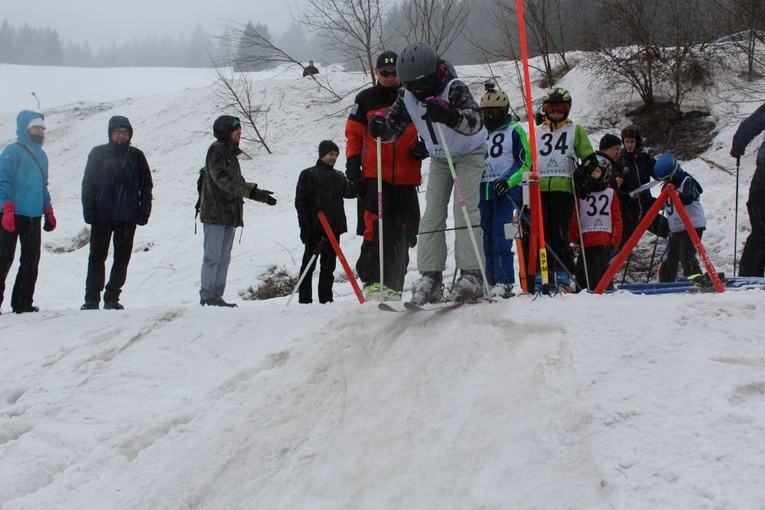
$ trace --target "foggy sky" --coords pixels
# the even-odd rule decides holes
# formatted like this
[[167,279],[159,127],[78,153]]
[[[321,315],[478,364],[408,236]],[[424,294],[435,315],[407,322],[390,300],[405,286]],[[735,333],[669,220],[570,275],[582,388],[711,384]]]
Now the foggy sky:
[[124,0],[120,1],[88,0],[1,0],[3,5],[0,11],[0,21],[5,19],[17,28],[28,22],[33,27],[55,29],[64,43],[90,43],[92,51],[115,42],[120,43],[152,36],[169,35],[173,37],[183,35],[187,38],[198,21],[210,36],[219,35],[230,22],[244,23],[250,21],[267,25],[272,35],[280,34],[288,28],[291,22],[290,9],[295,13],[297,0],[245,0]]

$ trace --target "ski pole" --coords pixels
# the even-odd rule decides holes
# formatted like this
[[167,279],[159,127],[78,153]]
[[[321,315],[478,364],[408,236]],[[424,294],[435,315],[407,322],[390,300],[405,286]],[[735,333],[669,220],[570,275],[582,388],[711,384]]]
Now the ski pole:
[[440,123],[435,123],[442,146],[443,145],[448,164],[454,183],[455,188],[457,192],[459,201],[468,230],[469,235],[473,246],[478,264],[482,275],[484,287],[487,297],[491,296],[491,291],[488,286],[487,276],[484,265],[476,239],[465,203],[464,197],[449,149]]
[[383,207],[382,184],[382,169],[381,146],[381,137],[377,137],[377,177],[378,231],[378,243],[379,277],[379,301],[382,303],[384,299],[383,286],[384,279],[383,275],[384,271],[384,260],[383,249],[384,245],[383,238]]
[[285,306],[289,306],[296,292],[306,276],[309,270],[313,265],[318,256],[322,249],[326,241],[326,237],[322,237],[320,241],[314,250],[311,258],[300,276],[296,285],[293,289]]
[[[577,195],[575,190],[573,196],[574,199],[575,213],[580,242],[580,255],[582,258],[587,289],[589,291],[591,290],[590,283],[588,266],[586,258],[585,249],[583,241],[583,235],[581,225],[579,201],[579,197]],[[574,188],[574,166],[570,163],[574,163],[573,158],[569,158],[570,175],[572,186]]]
[[[657,232],[653,250],[646,278],[646,283],[650,282],[651,273],[653,266],[660,236],[659,233],[660,229],[657,225],[656,230]],[[663,212],[666,207],[666,204],[654,219],[655,222],[658,218],[663,217]],[[658,270],[657,272],[657,280],[658,278]]]
[[736,156],[736,177],[735,198],[734,221],[734,238],[733,249],[734,253],[733,264],[733,276],[736,277],[737,257],[737,241],[738,223],[737,219],[738,215],[739,187],[740,158],[741,156]]
[[625,284],[626,278],[628,271],[629,266],[632,256],[633,252],[630,252],[626,262],[624,271],[621,283],[621,285]]

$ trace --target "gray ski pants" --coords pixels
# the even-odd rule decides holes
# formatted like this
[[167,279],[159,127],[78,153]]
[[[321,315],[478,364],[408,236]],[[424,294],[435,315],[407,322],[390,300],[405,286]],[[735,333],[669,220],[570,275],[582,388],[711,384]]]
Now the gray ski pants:
[[[419,232],[437,232],[420,234],[418,238],[417,261],[419,272],[436,271],[444,271],[446,265],[447,249],[445,232],[449,200],[453,193],[453,204],[452,211],[455,228],[455,244],[454,248],[456,268],[461,270],[478,271],[480,267],[466,224],[456,188],[447,161],[440,159],[431,159],[427,186],[425,210],[420,223]],[[486,148],[482,145],[466,155],[453,157],[453,161],[477,244],[479,256],[484,260],[483,235],[480,225],[479,197],[480,185],[485,159]]]
[[230,263],[235,231],[235,227],[211,224],[203,224],[204,238],[204,254],[201,272],[201,282],[200,299],[222,298],[225,290],[227,275]]

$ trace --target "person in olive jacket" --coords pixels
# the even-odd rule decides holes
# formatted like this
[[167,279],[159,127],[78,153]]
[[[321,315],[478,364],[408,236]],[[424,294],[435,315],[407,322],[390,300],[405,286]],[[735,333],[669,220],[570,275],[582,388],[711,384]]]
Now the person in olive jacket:
[[235,229],[243,226],[243,198],[247,198],[274,206],[277,202],[270,191],[258,188],[258,184],[246,182],[243,178],[237,156],[242,153],[239,146],[242,130],[240,120],[234,116],[224,115],[217,118],[213,125],[213,131],[216,141],[211,144],[207,152],[205,169],[200,200],[200,219],[203,224],[204,240],[204,255],[201,273],[200,304],[210,306],[236,307],[238,305],[223,300],[228,270],[230,263]]
[[332,289],[336,264],[336,255],[330,243],[321,241],[327,236],[318,217],[318,212],[323,212],[336,238],[348,231],[343,199],[350,199],[356,196],[353,188],[343,172],[333,169],[340,152],[338,146],[330,140],[323,140],[319,146],[319,158],[315,166],[306,169],[301,172],[297,183],[295,203],[300,230],[300,237],[305,246],[300,273],[307,272],[299,287],[299,302],[305,304],[312,303],[312,283],[311,279],[315,265],[315,261],[308,267],[314,252],[319,250],[320,269],[318,289],[320,303],[324,304],[333,301]]
[[114,115],[109,121],[108,128],[109,143],[92,148],[89,155],[82,183],[82,204],[84,221],[91,226],[90,246],[84,303],[81,310],[98,310],[105,281],[105,265],[110,243],[113,237],[114,253],[110,277],[103,296],[105,309],[116,310],[124,309],[119,301],[122,288],[126,280],[128,265],[131,257],[136,225],[147,225],[151,213],[153,184],[150,168],[142,151],[130,145],[133,134],[133,129],[127,117]]

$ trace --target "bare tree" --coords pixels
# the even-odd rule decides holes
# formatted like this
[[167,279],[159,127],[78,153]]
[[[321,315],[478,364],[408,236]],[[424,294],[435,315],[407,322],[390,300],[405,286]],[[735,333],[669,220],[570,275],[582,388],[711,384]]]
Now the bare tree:
[[[244,70],[261,69],[282,64],[286,64],[304,69],[302,62],[283,49],[272,43],[269,37],[249,24],[245,25],[241,24],[231,26],[227,32],[220,39],[223,45],[236,51],[236,56],[232,59],[228,57],[223,58],[222,67],[226,68],[228,64],[233,65],[234,70],[240,71]],[[340,100],[341,96],[334,90],[327,76],[309,75],[319,87],[329,93],[333,100]]]
[[731,45],[735,51],[743,52],[746,58],[746,64],[745,79],[751,82],[762,76],[762,71],[765,67],[765,61],[761,58],[762,53],[758,53],[757,48],[765,45],[765,3],[761,0],[715,0],[714,4],[723,12],[727,22],[725,26],[727,37],[722,38],[725,44]]
[[247,24],[231,24],[225,34],[219,37],[221,44],[236,51],[233,63],[237,69],[255,69],[283,64],[289,64],[303,68],[302,62],[298,60],[285,51],[273,44],[267,34],[259,31],[249,23]]
[[667,0],[660,2],[651,2],[643,0],[601,0],[598,15],[602,30],[590,32],[589,45],[594,49],[587,62],[598,76],[612,82],[625,82],[638,94],[645,105],[652,110],[662,96],[670,96],[676,115],[680,115],[680,105],[686,92],[697,86],[709,85],[709,66],[712,57],[707,44],[709,34],[701,31],[692,12],[700,9],[705,12],[700,4],[704,4],[703,0]]
[[322,35],[327,49],[345,57],[350,62],[356,62],[369,76],[374,83],[374,58],[384,47],[386,41],[383,32],[383,13],[387,0],[304,0],[304,8],[297,16],[297,20],[311,31]]
[[[542,87],[551,87],[561,75],[571,69],[567,59],[565,33],[563,18],[563,3],[559,0],[524,0],[523,4],[527,35],[528,54],[541,56],[542,66],[531,66],[543,74]],[[481,37],[469,36],[470,42],[484,54],[507,60],[520,60],[520,48],[517,3],[513,0],[492,0],[489,16],[490,24],[502,37],[499,48],[489,48],[484,45]]]
[[264,147],[268,154],[272,153],[258,125],[259,117],[264,116],[268,113],[269,109],[262,99],[258,100],[253,82],[246,73],[235,73],[232,62],[214,61],[211,56],[212,64],[218,79],[214,88],[215,102],[219,109],[225,111],[234,111],[244,118],[254,131],[256,138],[245,137],[245,139]]
[[470,0],[406,0],[398,7],[398,16],[394,17],[393,31],[407,42],[424,41],[434,48],[437,54],[442,55],[447,52],[450,46],[462,35],[466,20],[474,2]]

